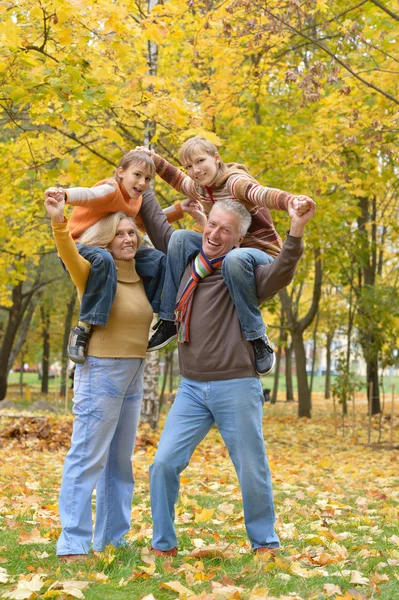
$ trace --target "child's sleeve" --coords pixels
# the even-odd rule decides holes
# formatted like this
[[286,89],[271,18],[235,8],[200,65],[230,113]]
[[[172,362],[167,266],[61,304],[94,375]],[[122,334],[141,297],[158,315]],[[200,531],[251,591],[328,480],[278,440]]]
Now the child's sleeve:
[[172,205],[162,210],[166,216],[168,223],[172,223],[179,220],[179,219],[183,218],[184,215],[180,202],[177,202]]
[[81,294],[83,294],[90,272],[91,266],[90,262],[83,258],[79,253],[70,233],[66,219],[63,223],[51,222],[54,237],[58,253],[66,268],[73,282]]
[[89,188],[79,187],[70,188],[65,190],[66,198],[67,203],[73,206],[87,207],[92,208],[102,208],[107,207],[108,209],[117,196],[117,186],[110,182],[107,182],[100,185]]
[[156,172],[160,177],[177,191],[190,198],[195,199],[200,201],[200,196],[196,188],[193,180],[188,176],[184,174],[181,170],[174,166],[159,155],[155,154],[152,157],[156,167]]
[[288,210],[288,201],[295,196],[287,192],[278,189],[265,187],[244,175],[232,175],[227,182],[227,186],[232,197],[240,201],[246,201],[256,206],[265,207],[269,209]]

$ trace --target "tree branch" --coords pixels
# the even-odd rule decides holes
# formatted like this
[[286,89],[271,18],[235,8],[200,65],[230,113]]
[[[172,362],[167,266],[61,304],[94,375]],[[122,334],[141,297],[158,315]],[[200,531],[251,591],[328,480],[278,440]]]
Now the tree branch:
[[398,15],[394,13],[384,5],[380,2],[377,0],[370,0],[371,2],[380,8],[390,16],[394,19],[399,21],[399,15]]
[[280,17],[275,15],[265,7],[265,12],[269,14],[273,18],[281,22],[290,30],[294,32],[298,35],[308,40],[312,44],[316,46],[326,53],[332,58],[353,76],[367,86],[381,94],[388,99],[392,101],[396,104],[399,104],[399,100],[372,83],[355,73],[351,67],[338,57],[326,46],[317,40],[298,30]]

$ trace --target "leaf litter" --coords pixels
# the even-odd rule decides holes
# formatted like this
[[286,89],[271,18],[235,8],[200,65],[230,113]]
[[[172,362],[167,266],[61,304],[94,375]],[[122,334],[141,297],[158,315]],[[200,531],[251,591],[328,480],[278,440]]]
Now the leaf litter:
[[[0,471],[0,483],[3,491],[0,504],[0,597],[9,598],[88,598],[113,597],[107,594],[87,596],[89,590],[97,586],[128,590],[140,584],[139,600],[159,600],[176,598],[196,600],[323,600],[362,600],[379,598],[389,600],[399,596],[397,569],[399,565],[399,453],[396,448],[380,451],[374,446],[355,444],[350,436],[334,435],[334,421],[325,413],[309,421],[299,420],[285,407],[265,408],[264,431],[274,488],[277,518],[276,527],[283,547],[277,557],[252,555],[245,535],[239,486],[227,452],[217,431],[213,430],[196,451],[182,478],[180,499],[176,507],[176,522],[180,544],[178,557],[159,561],[150,555],[151,523],[148,483],[148,468],[156,451],[159,435],[143,424],[139,430],[134,459],[136,485],[131,528],[127,538],[132,550],[107,549],[104,553],[93,553],[87,561],[67,569],[76,576],[62,578],[59,563],[46,567],[54,558],[54,544],[59,534],[58,494],[63,462],[69,444],[72,422],[70,417],[23,418],[17,421],[2,417]],[[14,549],[2,540],[11,529],[16,533]],[[9,567],[15,551],[20,559],[18,568]]]

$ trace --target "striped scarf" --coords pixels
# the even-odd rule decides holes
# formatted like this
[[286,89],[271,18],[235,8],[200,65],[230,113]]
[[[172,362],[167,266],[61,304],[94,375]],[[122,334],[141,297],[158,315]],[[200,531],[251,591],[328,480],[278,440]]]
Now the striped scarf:
[[182,343],[190,341],[189,334],[189,330],[192,306],[195,289],[201,280],[213,273],[216,269],[221,267],[223,261],[225,256],[220,257],[213,259],[208,258],[201,249],[200,253],[195,257],[192,273],[182,293],[179,301],[176,305],[175,312],[175,316],[178,328],[178,341]]

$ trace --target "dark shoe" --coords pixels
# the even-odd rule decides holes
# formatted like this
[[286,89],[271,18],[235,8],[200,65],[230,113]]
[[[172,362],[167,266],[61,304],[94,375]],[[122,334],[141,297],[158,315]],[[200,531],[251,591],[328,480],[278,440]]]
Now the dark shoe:
[[171,549],[166,551],[160,550],[153,548],[151,548],[151,553],[155,555],[156,556],[165,557],[170,556],[175,557],[177,554],[177,547],[175,547]]
[[86,360],[86,353],[88,344],[90,337],[90,330],[79,325],[71,330],[69,338],[68,346],[67,351],[68,358],[72,361],[78,364],[83,364]]
[[171,341],[177,337],[177,329],[175,323],[172,321],[164,321],[160,320],[155,326],[154,328],[156,331],[150,340],[147,348],[147,352],[150,352],[158,350],[168,345]]
[[272,371],[274,367],[275,363],[275,354],[272,348],[269,343],[267,336],[263,338],[259,338],[255,340],[252,340],[255,356],[255,365],[256,371],[260,374],[266,374]]

